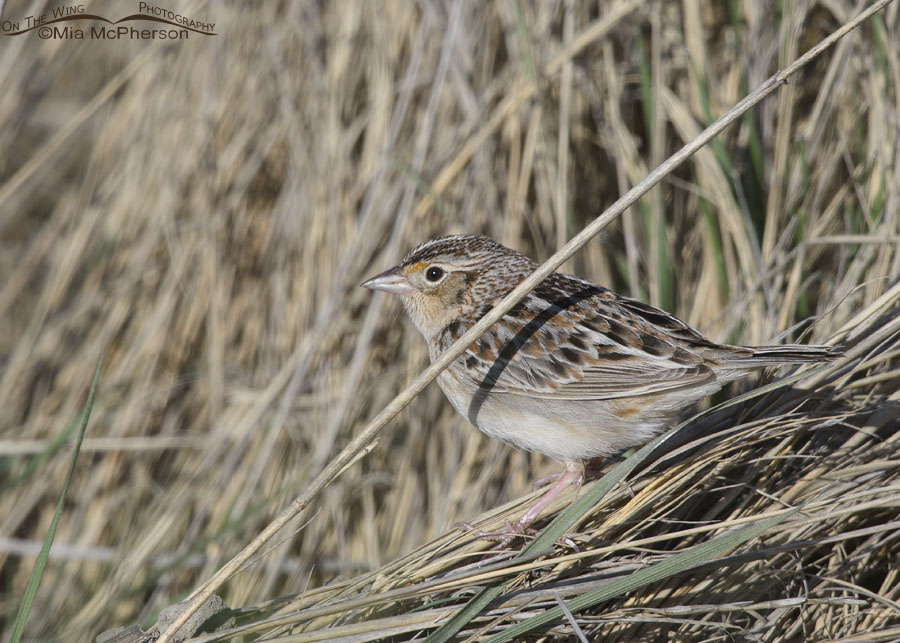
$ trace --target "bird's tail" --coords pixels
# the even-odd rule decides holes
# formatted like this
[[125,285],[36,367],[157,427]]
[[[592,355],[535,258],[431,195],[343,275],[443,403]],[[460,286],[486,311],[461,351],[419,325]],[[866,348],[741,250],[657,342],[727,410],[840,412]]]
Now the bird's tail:
[[803,345],[789,344],[778,346],[743,347],[740,354],[732,354],[727,361],[745,367],[750,367],[794,363],[809,363],[830,361],[840,357],[844,354],[840,347],[835,347],[816,345]]

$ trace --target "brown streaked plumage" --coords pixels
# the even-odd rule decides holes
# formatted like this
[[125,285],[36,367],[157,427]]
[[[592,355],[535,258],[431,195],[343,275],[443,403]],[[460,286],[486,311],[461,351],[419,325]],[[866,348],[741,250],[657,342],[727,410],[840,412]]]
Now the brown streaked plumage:
[[[643,443],[670,426],[688,405],[720,389],[724,384],[765,366],[830,360],[841,354],[832,347],[798,345],[747,347],[715,344],[667,312],[625,297],[574,276],[554,273],[541,283],[439,376],[438,383],[453,406],[483,433],[523,449],[543,453],[566,464],[567,470],[554,487],[510,529],[521,533],[564,485],[581,477],[582,460],[613,454]],[[484,236],[458,235],[427,241],[414,250],[397,266],[365,282],[363,286],[401,295],[406,311],[426,341],[433,361],[538,266],[531,259]]]

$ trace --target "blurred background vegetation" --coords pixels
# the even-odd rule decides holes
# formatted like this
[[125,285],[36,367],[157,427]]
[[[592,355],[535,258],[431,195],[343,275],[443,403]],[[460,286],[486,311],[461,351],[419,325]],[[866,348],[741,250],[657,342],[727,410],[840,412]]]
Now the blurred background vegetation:
[[[164,7],[215,25],[216,34],[176,42],[42,40],[34,33],[0,37],[0,458],[0,603],[3,615],[14,615],[69,466],[73,432],[101,351],[106,354],[97,400],[27,638],[84,641],[116,624],[154,624],[158,610],[183,598],[256,534],[427,362],[427,349],[395,301],[357,286],[427,238],[456,232],[483,232],[542,261],[654,167],[755,87],[851,18],[863,3],[840,0],[532,2],[348,1],[237,4],[174,1]],[[749,344],[846,338],[896,307],[900,257],[900,15],[896,2],[840,42],[677,171],[577,255],[565,269],[670,311],[718,341]],[[556,471],[559,465],[488,440],[464,422],[433,385],[386,428],[373,452],[345,472],[267,555],[229,583],[221,595],[239,608],[369,573],[485,510],[526,493],[534,477]],[[723,612],[712,620],[783,618],[785,640],[836,637],[898,623],[897,541],[887,539],[854,579],[882,598],[857,605]],[[873,441],[854,444],[851,460],[897,434],[895,415],[872,427],[865,418],[898,398],[898,343],[891,333],[853,366],[856,385],[844,380],[838,424],[867,427]],[[709,630],[672,619],[629,629],[620,640],[711,640]],[[54,2],[10,2],[4,19],[50,12]],[[767,578],[754,598],[791,596],[798,582]],[[89,2],[88,12],[117,20],[133,8],[115,2]],[[898,503],[896,494],[865,514],[874,525],[886,524]],[[841,545],[832,545],[818,561],[839,576]],[[877,451],[886,471],[897,473],[890,451]],[[702,475],[711,488],[727,484],[710,470]],[[859,527],[862,515],[847,511],[846,525]],[[664,599],[677,606],[679,595],[670,585]]]

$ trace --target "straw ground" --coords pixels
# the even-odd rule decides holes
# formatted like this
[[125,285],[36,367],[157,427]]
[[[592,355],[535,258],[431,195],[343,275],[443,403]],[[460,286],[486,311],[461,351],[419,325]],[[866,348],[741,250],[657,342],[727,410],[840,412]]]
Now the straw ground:
[[[426,349],[395,303],[357,288],[360,281],[426,237],[461,231],[484,232],[541,260],[753,87],[853,16],[849,3],[685,3],[350,3],[183,7],[217,24],[217,36],[172,43],[43,41],[30,36],[4,38],[0,183],[0,455],[3,468],[0,512],[4,613],[14,614],[70,464],[69,441],[101,351],[106,355],[93,414],[26,638],[82,641],[115,624],[153,625],[158,611],[201,584],[325,465],[351,436],[427,364]],[[465,630],[478,636],[508,632],[513,625],[785,508],[803,506],[770,530],[698,568],[618,594],[543,626],[533,636],[619,640],[889,640],[900,636],[898,412],[898,275],[900,271],[900,65],[897,5],[893,5],[846,38],[664,182],[564,268],[669,310],[717,340],[751,344],[777,340],[846,343],[848,356],[831,369],[692,421],[655,467],[635,472],[566,533],[578,549],[556,544],[523,561],[482,560],[484,545],[451,529],[459,519],[494,525],[527,503],[530,481],[558,465],[490,442],[458,419],[434,386],[425,391],[271,548],[220,591],[244,628],[293,640],[411,638],[457,610],[476,591],[501,579],[501,593]],[[99,3],[92,13],[118,15],[117,5]]]

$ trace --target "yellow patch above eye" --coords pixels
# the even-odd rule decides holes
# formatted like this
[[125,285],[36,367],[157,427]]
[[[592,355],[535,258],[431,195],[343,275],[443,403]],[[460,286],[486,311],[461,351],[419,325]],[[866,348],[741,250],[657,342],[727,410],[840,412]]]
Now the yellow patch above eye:
[[425,262],[418,262],[408,267],[409,272],[416,272],[422,269],[427,265],[429,265]]

